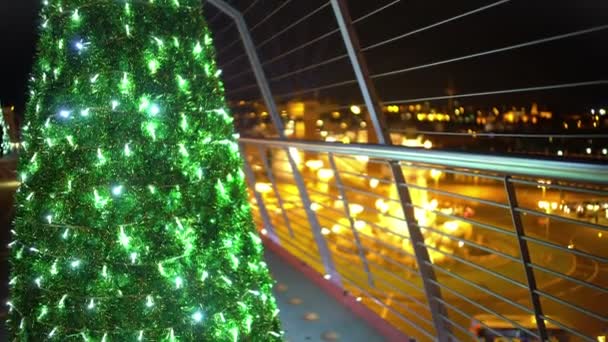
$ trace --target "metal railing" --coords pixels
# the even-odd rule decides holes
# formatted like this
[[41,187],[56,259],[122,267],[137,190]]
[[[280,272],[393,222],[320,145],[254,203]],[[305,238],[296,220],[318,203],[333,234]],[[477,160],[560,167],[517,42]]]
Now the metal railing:
[[[424,341],[446,333],[448,339],[464,340],[471,336],[470,325],[475,318],[500,337],[506,332],[491,327],[510,325],[531,337],[546,340],[557,328],[575,339],[594,341],[608,322],[605,307],[608,296],[608,251],[604,248],[608,234],[608,168],[599,165],[411,149],[400,147],[242,138],[241,143],[252,180],[252,189],[256,199],[254,209],[265,234],[275,234],[277,243],[321,272],[326,272],[306,218],[307,211],[317,217],[337,274],[344,287],[410,336]],[[434,270],[436,279],[431,280],[441,294],[428,296],[423,287],[425,279],[413,246],[420,246],[428,252],[429,260],[421,261]],[[311,199],[311,207],[302,206],[288,161],[288,155],[295,159]],[[391,164],[396,162],[407,183],[395,182],[391,175]],[[398,195],[399,188],[409,191],[411,201],[402,205]],[[414,210],[415,220],[407,221],[403,213],[403,206]],[[409,233],[408,225],[415,225],[423,232],[419,238]],[[434,313],[430,305],[433,301],[440,303],[444,311]],[[272,212],[264,219],[259,208]],[[435,319],[442,322],[438,330]]]
[[[352,19],[347,0],[249,2],[239,11],[239,1],[205,0],[231,19],[227,23],[219,13],[211,18],[219,44],[219,61],[224,70],[227,93],[233,103],[254,101],[258,91],[264,105],[259,106],[270,121],[265,134],[279,139],[241,138],[240,143],[252,197],[254,217],[263,234],[349,292],[404,333],[419,340],[468,340],[484,333],[501,337],[513,337],[509,327],[522,337],[526,336],[544,341],[553,338],[592,341],[608,327],[608,249],[604,248],[608,233],[608,168],[600,164],[563,161],[562,147],[578,139],[601,159],[608,151],[600,145],[608,140],[606,133],[525,133],[427,130],[414,127],[399,128],[389,122],[386,106],[532,93],[605,87],[608,81],[579,72],[586,79],[539,80],[533,84],[513,84],[430,96],[410,87],[408,97],[395,97],[393,89],[382,84],[386,79],[515,52],[602,33],[608,28],[604,19],[593,19],[582,27],[568,26],[563,32],[534,33],[533,38],[470,51],[388,68],[376,65],[371,72],[367,61],[372,52],[403,43],[415,36],[516,4],[517,0],[501,0],[458,11],[394,35],[361,43],[357,32],[362,26],[403,5],[402,0],[356,3],[364,8]],[[368,130],[363,138],[351,138],[345,133],[328,136],[326,128],[314,130],[324,140],[341,140],[346,144],[295,140],[295,120],[287,110],[289,100],[324,91],[341,100],[341,89],[357,86],[361,96],[322,106],[322,111],[339,117],[349,111],[365,117],[356,122]],[[401,141],[414,135],[452,137],[527,139],[565,142],[552,150],[554,159],[538,159],[435,150],[420,141],[415,144],[426,149],[404,148]],[[292,47],[285,37],[310,24],[323,29]],[[326,43],[332,48],[318,49],[321,60],[311,58],[305,63],[291,63],[292,59]],[[300,109],[306,125],[320,121],[319,110]],[[302,6],[286,21],[283,14],[296,5]],[[244,16],[250,17],[259,16],[250,26]],[[314,80],[302,87],[298,79]],[[593,127],[601,125],[598,113]],[[379,92],[390,99],[382,102]],[[345,73],[353,76],[332,79]],[[236,31],[239,38],[227,38]],[[249,59],[250,69],[241,62]],[[272,28],[274,20],[283,23]]]

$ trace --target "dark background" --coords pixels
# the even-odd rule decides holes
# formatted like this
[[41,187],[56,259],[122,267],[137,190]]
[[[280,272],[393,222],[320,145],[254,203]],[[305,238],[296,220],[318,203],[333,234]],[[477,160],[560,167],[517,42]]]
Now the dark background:
[[[558,41],[410,72],[375,80],[382,99],[387,101],[446,95],[450,91],[455,94],[608,79],[608,29]],[[398,69],[489,50],[551,36],[608,24],[608,0],[513,0],[487,10],[408,37],[366,53],[372,74]],[[22,112],[26,99],[26,85],[35,49],[39,0],[0,0],[0,100],[3,105],[15,105],[18,112]],[[408,32],[495,2],[475,0],[450,1],[438,0],[404,0],[386,10],[358,23],[357,28],[363,47]],[[489,106],[529,106],[532,101],[557,112],[582,111],[607,104],[608,85],[470,98],[460,100],[464,105]],[[258,50],[264,61],[336,28],[330,5]],[[272,88],[276,95],[321,86],[354,78],[347,58],[273,83]],[[345,50],[338,33],[266,67],[267,74],[272,77],[343,54]],[[326,2],[322,0],[293,0],[252,32],[254,40],[258,44]],[[244,53],[240,43],[224,49],[239,36],[234,26],[209,3],[204,8],[215,35],[219,64],[223,65]],[[299,97],[316,97],[340,103],[360,102],[360,95],[355,84],[305,94]],[[287,0],[257,0],[245,16],[251,28]],[[252,73],[225,82],[231,100],[258,98],[260,94],[254,89],[235,93],[230,91],[254,83]],[[357,18],[392,1],[388,0],[349,0],[352,18]],[[249,69],[245,57],[224,68],[224,78]],[[233,5],[243,11],[256,0],[231,0]],[[444,106],[446,101],[437,101],[433,105]]]

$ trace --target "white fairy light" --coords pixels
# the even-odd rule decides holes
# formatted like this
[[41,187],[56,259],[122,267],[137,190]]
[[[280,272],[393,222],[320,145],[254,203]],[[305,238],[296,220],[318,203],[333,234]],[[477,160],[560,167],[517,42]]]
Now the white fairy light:
[[197,311],[192,315],[192,319],[193,319],[195,323],[200,323],[202,321],[203,317],[203,315],[201,311]]
[[123,191],[123,186],[121,185],[117,185],[119,186],[114,186],[112,189],[112,194],[116,196],[120,196],[121,195]]
[[156,104],[152,104],[149,110],[151,115],[154,116],[158,115],[160,113],[160,109],[158,105]]
[[152,296],[150,295],[149,294],[146,298],[146,305],[149,309],[150,308],[154,306],[154,302]]

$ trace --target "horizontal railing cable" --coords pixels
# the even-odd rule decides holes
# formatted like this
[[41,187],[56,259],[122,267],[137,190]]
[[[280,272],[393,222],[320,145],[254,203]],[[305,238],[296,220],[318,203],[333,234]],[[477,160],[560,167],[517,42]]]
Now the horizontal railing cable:
[[567,326],[560,322],[552,318],[554,317],[550,317],[543,315],[542,318],[546,321],[551,323],[559,327],[563,330],[573,335],[577,336],[583,340],[589,342],[596,342],[596,339],[590,337],[571,327]]
[[556,221],[560,221],[566,223],[578,226],[582,226],[593,229],[599,230],[604,232],[608,231],[608,226],[601,225],[590,222],[572,219],[567,217],[557,215],[530,209],[518,207],[515,210],[522,213],[548,218]]
[[491,8],[510,2],[512,0],[501,0],[475,9],[455,16],[429,25],[394,37],[385,40],[362,48],[362,51],[365,52],[378,47],[383,46],[410,36],[445,24],[477,13],[482,12]]
[[539,290],[534,291],[539,295],[562,305],[566,306],[579,312],[599,320],[605,322],[603,323],[608,323],[608,316],[604,316],[590,311],[578,305],[565,301],[546,292]]
[[[266,66],[275,62],[285,57],[303,49],[313,44],[331,36],[341,31],[337,28],[330,31],[310,40],[309,41],[280,54],[274,57],[269,60],[262,63],[262,66]],[[395,0],[370,12],[352,21],[354,25],[355,24],[368,18],[387,9],[402,1],[400,0]],[[243,71],[226,78],[225,78],[224,82],[228,82],[241,76],[248,73],[252,72],[251,69],[248,69]],[[339,57],[342,58],[346,58],[346,54]]]
[[537,338],[539,337],[537,334],[522,326],[518,323],[483,305],[474,300],[469,298],[458,291],[454,290],[438,281],[432,280],[428,280],[433,284],[448,292],[457,297],[482,310],[497,317],[502,320],[509,323],[513,326],[518,328]]
[[[382,104],[396,104],[411,103],[429,101],[452,99],[470,97],[505,94],[514,93],[536,91],[571,88],[588,86],[599,85],[604,85],[608,84],[608,80],[594,80],[592,81],[587,81],[567,83],[547,85],[543,86],[528,87],[481,92],[458,94],[443,96],[416,98],[401,100],[386,101]],[[337,85],[333,85],[325,86],[320,88],[332,87]],[[310,91],[302,91],[305,93]]]
[[[504,133],[482,132],[443,132],[419,130],[410,132],[413,134],[444,136],[455,136],[462,137],[466,136],[471,137],[487,137],[491,138],[495,137],[508,138],[534,138],[551,139],[549,138],[558,139],[566,138],[587,139],[608,139],[608,134],[564,134],[558,133],[554,134],[546,133],[533,133],[529,134],[521,133]],[[399,129],[391,129],[391,131],[398,132],[404,132],[407,130]]]
[[[414,303],[416,303],[419,307],[423,308],[428,312],[430,312],[430,309],[429,309],[427,304],[417,299],[413,296],[404,292],[400,289],[394,286],[394,285],[380,277],[377,277],[379,278],[374,280],[376,281],[383,284],[387,287],[390,288],[390,291],[393,291],[406,298]],[[412,287],[416,289],[418,289],[421,293],[424,291],[416,287]],[[370,264],[372,263],[371,261]],[[396,298],[399,299],[401,298]]]
[[485,268],[472,262],[458,256],[454,254],[450,254],[440,249],[426,244],[421,241],[418,245],[425,248],[432,250],[447,257],[458,261],[468,266],[476,269],[484,273],[491,275],[504,281],[512,285],[519,287],[523,289],[528,289],[527,285],[521,283],[499,273],[488,268]]
[[[399,318],[433,341],[435,340],[434,336],[430,334],[427,330],[423,328],[418,324],[414,322],[386,304],[366,290],[357,285],[356,281],[347,276],[348,275],[341,274],[342,279],[349,283],[363,293],[366,297],[373,298],[377,301],[380,306],[385,308],[390,311],[394,314]],[[352,268],[352,265],[348,264],[342,264],[342,267],[347,268]],[[336,263],[338,264],[340,259],[338,257]]]
[[516,236],[516,233],[490,224],[480,222],[456,215],[448,214],[441,211],[429,209],[418,205],[412,204],[405,204],[405,206],[411,207],[415,209],[422,210],[441,216],[454,220],[456,220],[471,224],[471,225],[486,229],[494,232],[514,237]]
[[531,181],[523,179],[512,178],[508,180],[513,183],[535,186],[542,186],[548,189],[555,189],[575,192],[601,196],[608,196],[608,189],[604,190],[600,190],[571,186],[556,184],[539,183],[538,181]]
[[522,239],[526,240],[535,244],[541,245],[550,248],[556,249],[560,251],[565,252],[569,254],[574,254],[586,258],[602,263],[608,263],[608,258],[602,257],[587,253],[583,251],[575,249],[570,249],[548,241],[542,240],[528,235],[526,236],[522,236]]
[[[466,313],[455,306],[444,300],[440,298],[436,298],[434,299],[438,301],[446,306],[450,309],[471,321],[475,319],[475,317],[471,315]],[[477,322],[486,329],[491,332],[497,336],[504,338],[506,338],[503,333],[492,329],[492,328],[485,323],[481,321]]]
[[463,56],[430,63],[412,67],[405,68],[387,72],[377,74],[370,76],[374,79],[390,76],[407,72],[431,67],[469,59],[517,49],[541,44],[583,35],[608,29],[608,24],[593,27],[568,33],[534,40],[523,43],[508,46]]
[[423,225],[416,224],[420,229],[432,232],[439,235],[448,237],[452,240],[461,242],[465,245],[468,245],[493,255],[497,255],[502,257],[508,260],[516,263],[520,263],[521,261],[520,259],[512,256],[503,252],[490,248],[468,240],[463,238],[460,238],[450,234],[437,229],[426,226],[421,226]]
[[[499,181],[504,181],[504,176],[497,176],[479,172],[477,171],[473,172],[467,171],[441,168],[440,171],[449,174],[460,175],[464,176],[477,177],[484,179]],[[402,167],[418,169],[432,170],[436,170],[438,166],[430,166],[420,165],[416,164],[416,165],[406,162],[400,162],[400,166]]]
[[[285,0],[285,2],[284,2],[268,15],[261,20],[253,26],[248,29],[251,33],[257,28],[272,17],[277,13],[284,7],[289,4],[292,0]],[[217,55],[220,55],[227,51],[233,46],[240,41],[239,37],[232,42],[224,46],[221,50],[217,52]],[[228,30],[227,26],[224,30]],[[252,9],[253,6],[248,7]],[[234,22],[231,24],[234,25]]]
[[603,293],[608,293],[608,288],[602,287],[592,283],[558,272],[552,270],[542,266],[536,264],[530,263],[529,266],[533,268],[556,277],[570,281],[579,285],[587,287]]
[[299,95],[318,91],[348,85],[353,85],[357,84],[357,80],[352,79],[350,80],[342,81],[311,88],[290,92],[287,93],[277,94],[274,96],[276,99],[280,99],[293,96],[295,95]]
[[269,14],[256,24],[250,27],[248,31],[252,32],[257,28],[261,26],[264,23],[271,18],[286,6],[293,0],[285,0],[284,2],[271,12]]
[[[600,31],[608,29],[608,25],[602,25],[586,29],[544,38],[500,48],[449,59],[417,66],[400,69],[382,73],[371,75],[372,79],[380,78],[426,68],[474,58],[536,45],[578,36]],[[511,0],[503,0],[443,21],[436,23],[381,42],[362,48],[363,52],[392,42],[437,26],[450,21],[502,4]],[[270,78],[270,81],[277,81],[302,72],[307,71],[338,61],[347,57],[346,53],[321,62],[308,66],[277,76]],[[244,87],[239,88],[238,92],[256,86],[254,85],[249,85]],[[322,89],[313,88],[311,91],[326,89],[324,85]],[[408,103],[406,102],[397,102],[393,101],[392,103]],[[450,98],[451,96],[441,98],[441,99]],[[230,93],[237,92],[236,89]],[[418,101],[423,101],[428,99],[422,99]],[[310,91],[303,91],[304,94]],[[389,104],[389,102],[384,103]]]
[[[477,336],[470,331],[454,321],[447,316],[443,315],[440,314],[440,319],[441,319],[447,323],[454,327],[462,333],[466,335],[470,338],[472,338],[472,342],[477,340]],[[453,341],[459,341],[460,339],[455,336],[452,332],[448,332],[449,336],[451,337]]]
[[[511,1],[512,0],[501,0],[496,2],[459,15],[435,23],[380,42],[362,48],[361,51],[365,52],[378,47],[386,45],[393,42],[444,24],[488,9]],[[349,54],[342,54],[326,60],[304,67],[298,69],[275,77],[271,77],[270,81],[274,82],[302,72],[314,69],[347,58]],[[369,14],[370,16],[395,4],[397,1],[384,6]],[[255,85],[247,85],[231,92],[241,91],[255,87]],[[242,54],[222,66],[224,67],[232,63],[246,54]],[[359,19],[367,18],[367,15]],[[332,34],[339,30],[333,30]],[[357,23],[356,19],[353,23]],[[257,48],[262,46],[256,46]]]
[[[330,5],[331,3],[328,1],[323,4],[307,14],[301,17],[297,20],[283,29],[276,33],[271,36],[255,46],[256,49],[260,49],[270,42],[298,25],[316,14]],[[225,68],[237,61],[247,56],[245,52],[240,54],[222,65],[222,68]]]
[[510,209],[510,206],[506,204],[474,197],[460,194],[448,191],[432,188],[419,186],[414,184],[408,184],[398,184],[398,186],[407,188],[411,188],[429,192],[455,198],[461,199],[467,201],[476,202],[498,208],[505,209]]

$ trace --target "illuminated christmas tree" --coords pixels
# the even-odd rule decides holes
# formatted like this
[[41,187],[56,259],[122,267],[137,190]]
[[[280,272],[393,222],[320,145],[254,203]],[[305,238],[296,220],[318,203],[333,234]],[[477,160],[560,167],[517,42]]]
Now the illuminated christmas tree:
[[10,341],[279,341],[282,337],[268,269],[262,258],[262,243],[254,231],[232,121],[225,108],[224,91],[215,62],[211,36],[197,0],[44,0],[41,12],[41,34],[24,129],[25,145],[18,171],[22,184],[17,196],[17,213],[11,246]]

